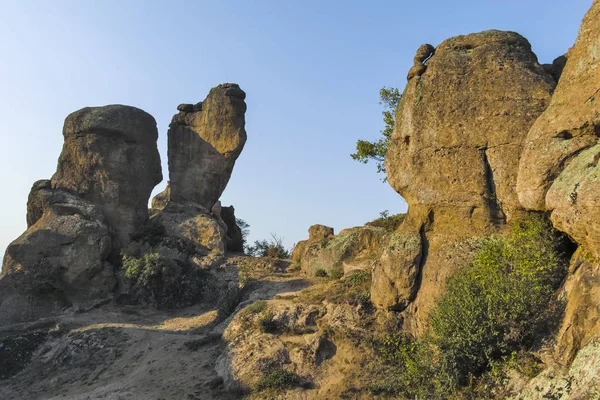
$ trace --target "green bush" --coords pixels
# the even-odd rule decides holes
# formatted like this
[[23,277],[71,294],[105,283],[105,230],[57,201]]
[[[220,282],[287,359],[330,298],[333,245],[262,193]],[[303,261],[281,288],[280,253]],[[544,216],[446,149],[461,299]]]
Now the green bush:
[[138,257],[127,255],[122,255],[122,263],[124,274],[130,285],[130,294],[140,303],[153,305],[158,308],[178,308],[188,306],[200,300],[202,293],[207,281],[205,273],[195,268],[179,264],[172,260],[164,258],[158,253],[146,253]]
[[467,266],[448,281],[446,292],[439,301],[429,317],[429,330],[424,336],[416,340],[404,335],[383,335],[375,339],[372,344],[378,359],[381,378],[371,383],[367,388],[371,393],[407,398],[426,399],[469,398],[485,399],[501,396],[502,385],[509,370],[516,370],[529,377],[539,373],[541,363],[530,351],[554,330],[560,320],[561,305],[556,299],[556,290],[566,275],[568,262],[561,252],[566,244],[564,236],[557,232],[544,216],[534,214],[513,224],[510,235],[485,238],[478,246],[472,264]]
[[371,277],[371,272],[364,270],[360,270],[358,271],[354,271],[349,274],[345,279],[344,284],[348,287],[357,287],[362,285],[368,282],[370,285]]
[[314,276],[317,277],[327,277],[328,275],[327,271],[325,269],[321,268],[320,268],[316,270],[315,269]]
[[334,280],[338,280],[342,278],[344,276],[344,272],[339,270],[333,270],[335,271],[331,271],[329,275],[330,279]]
[[380,213],[380,217],[372,221],[365,224],[367,226],[379,227],[384,228],[387,232],[392,232],[398,229],[400,225],[405,221],[406,214],[400,214],[390,215],[388,210],[386,210]]
[[247,246],[245,249],[246,254],[257,257],[264,257],[284,259],[288,259],[291,255],[289,250],[284,247],[283,242],[283,238],[278,237],[274,234],[271,234],[271,239],[267,240],[263,240],[255,241],[253,246]]
[[372,344],[377,358],[383,366],[380,379],[371,383],[366,389],[373,394],[384,394],[403,398],[426,399],[447,399],[453,390],[452,382],[445,378],[441,371],[436,369],[434,364],[435,354],[434,348],[429,341],[427,337],[416,340],[405,334],[385,334],[376,338]]
[[257,391],[268,389],[290,389],[296,387],[303,386],[304,380],[298,375],[280,367],[273,367],[258,381],[254,388]]
[[560,251],[564,244],[561,236],[543,216],[534,215],[513,224],[510,236],[493,236],[483,241],[474,258],[472,265],[461,271],[449,280],[446,292],[430,316],[430,336],[439,350],[441,368],[450,374],[460,384],[466,384],[469,375],[479,375],[487,369],[492,361],[500,359],[516,351],[530,348],[535,341],[548,334],[555,326],[558,320],[560,306],[555,299],[555,291],[567,273],[567,264]]
[[221,296],[217,304],[218,314],[219,319],[225,319],[234,313],[242,299],[244,293],[243,288],[236,286],[231,286]]
[[264,300],[259,300],[247,306],[245,309],[246,312],[252,314],[258,314],[266,310],[267,306],[267,302]]

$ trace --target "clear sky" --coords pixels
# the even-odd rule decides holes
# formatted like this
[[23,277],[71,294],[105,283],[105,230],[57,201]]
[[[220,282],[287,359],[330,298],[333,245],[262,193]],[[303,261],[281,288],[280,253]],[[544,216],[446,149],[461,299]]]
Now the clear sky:
[[222,199],[224,205],[234,204],[237,216],[251,224],[251,240],[266,238],[272,232],[284,237],[287,246],[307,237],[307,228],[316,222],[332,226],[337,230],[371,221],[382,211],[405,212],[407,204],[375,173],[375,166],[357,163],[349,157],[358,138],[376,139],[382,127],[378,90],[383,86],[403,87],[416,49],[424,42],[436,45],[448,37],[489,29],[515,30],[529,39],[542,64],[566,52],[575,40],[580,22],[592,0],[456,0],[386,1],[267,0],[171,1],[84,0],[12,1],[0,0],[0,176],[3,188],[0,203],[0,252],[25,230],[26,198],[33,182],[53,175],[62,144],[62,126],[65,116],[78,108],[118,103],[139,107],[156,117],[165,180],[155,191],[163,190],[168,174],[166,152],[168,124],[178,104],[202,101],[211,87],[224,82],[236,82],[247,92],[247,123],[248,141]]

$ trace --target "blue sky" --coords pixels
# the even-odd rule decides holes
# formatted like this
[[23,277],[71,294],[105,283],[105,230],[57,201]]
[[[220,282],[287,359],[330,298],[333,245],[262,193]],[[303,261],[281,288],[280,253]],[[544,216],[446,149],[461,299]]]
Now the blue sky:
[[237,216],[251,224],[251,240],[266,238],[272,232],[284,237],[288,246],[307,237],[307,228],[316,222],[332,226],[337,230],[371,221],[383,210],[406,211],[406,203],[375,172],[375,166],[357,163],[349,157],[358,138],[376,139],[382,127],[378,90],[383,86],[403,87],[416,49],[424,42],[436,45],[448,37],[489,29],[515,30],[529,39],[541,62],[549,62],[566,51],[575,40],[580,22],[592,0],[496,0],[368,1],[125,1],[49,1],[0,1],[0,176],[3,188],[0,206],[0,252],[25,230],[26,199],[33,182],[53,175],[62,145],[62,124],[68,113],[88,105],[127,104],[141,108],[156,117],[165,181],[155,189],[155,194],[165,186],[168,173],[166,153],[167,127],[178,104],[202,101],[211,87],[223,82],[237,82],[247,93],[247,123],[248,141],[222,199],[224,205],[234,204]]

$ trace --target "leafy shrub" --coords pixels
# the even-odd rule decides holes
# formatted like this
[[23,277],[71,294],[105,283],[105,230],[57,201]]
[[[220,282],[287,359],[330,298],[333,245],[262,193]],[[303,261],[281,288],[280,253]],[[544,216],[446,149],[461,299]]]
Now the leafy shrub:
[[330,279],[334,280],[338,280],[342,278],[344,276],[344,272],[339,270],[334,270],[329,273],[329,275]]
[[265,257],[285,259],[290,258],[290,252],[283,244],[283,238],[278,237],[274,234],[271,234],[271,239],[266,240],[255,241],[254,246],[246,246],[246,254],[257,257]]
[[479,243],[473,262],[449,280],[446,291],[430,315],[428,333],[416,340],[404,335],[383,335],[375,339],[372,344],[380,364],[379,378],[366,388],[372,393],[407,398],[443,399],[460,397],[481,399],[502,397],[502,386],[509,370],[514,369],[529,377],[539,374],[540,361],[531,354],[531,349],[552,332],[560,318],[560,305],[556,299],[556,291],[566,274],[567,263],[561,251],[565,246],[565,237],[553,229],[549,221],[542,216],[535,214],[513,224],[511,232],[508,236],[492,236]]
[[371,277],[371,272],[364,270],[360,270],[358,271],[354,271],[347,276],[344,282],[347,287],[357,287],[362,285],[367,282],[370,283]]
[[406,334],[385,334],[376,338],[372,344],[376,355],[383,367],[380,380],[376,380],[367,386],[367,390],[374,394],[385,394],[405,398],[428,399],[446,399],[453,389],[452,383],[434,366],[435,352],[427,337],[416,340]]
[[252,314],[258,314],[266,310],[267,306],[267,302],[264,300],[259,300],[247,306],[245,309],[246,312]]
[[259,329],[264,333],[271,333],[277,330],[278,326],[276,321],[275,321],[273,313],[269,311],[266,311],[260,316],[258,321],[259,325]]
[[122,261],[125,277],[129,281],[131,294],[139,302],[152,305],[158,308],[178,308],[188,306],[200,300],[207,280],[205,273],[189,266],[181,265],[174,261],[163,257],[158,253],[146,253],[139,257],[123,254]]
[[327,277],[328,275],[327,271],[325,269],[321,268],[320,268],[316,270],[315,269],[314,276],[317,277]]
[[561,253],[564,240],[546,219],[536,214],[513,224],[512,233],[507,237],[493,236],[483,241],[474,258],[472,265],[461,271],[449,280],[446,292],[430,316],[430,334],[440,353],[440,365],[460,384],[466,384],[469,375],[479,375],[487,369],[492,361],[500,359],[516,351],[529,348],[537,340],[550,332],[558,321],[559,306],[553,294],[567,273],[567,265]]
[[406,214],[401,214],[390,215],[388,209],[380,213],[380,217],[372,221],[365,224],[367,226],[379,227],[384,228],[387,232],[392,232],[398,229],[400,225],[405,221]]
[[221,319],[225,319],[229,317],[233,313],[234,313],[242,299],[243,295],[243,289],[237,286],[230,286],[224,294],[220,299],[217,306],[218,310],[218,317]]
[[298,375],[280,367],[273,367],[258,381],[254,388],[257,391],[268,389],[288,389],[296,387],[303,386],[304,380]]

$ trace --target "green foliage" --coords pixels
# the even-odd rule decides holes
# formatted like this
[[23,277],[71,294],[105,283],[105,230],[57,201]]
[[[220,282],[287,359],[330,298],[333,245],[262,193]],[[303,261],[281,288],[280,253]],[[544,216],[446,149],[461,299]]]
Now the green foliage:
[[246,246],[246,254],[257,257],[264,257],[284,259],[290,258],[290,251],[284,247],[283,243],[283,239],[275,235],[275,234],[271,234],[271,239],[266,240],[255,241],[254,246]]
[[384,106],[383,116],[384,128],[381,132],[381,137],[375,141],[357,140],[356,153],[351,154],[352,159],[366,164],[370,161],[376,162],[378,173],[385,173],[385,169],[384,162],[389,143],[391,139],[395,121],[395,110],[399,103],[402,95],[397,88],[383,87],[380,91],[380,104]]
[[245,309],[246,312],[252,314],[258,314],[266,310],[267,306],[267,302],[264,300],[259,300],[247,306]]
[[380,213],[380,217],[372,221],[365,224],[367,226],[380,227],[385,229],[386,231],[391,232],[396,231],[405,219],[406,214],[400,214],[390,215],[388,209]]
[[314,276],[320,278],[327,277],[328,275],[327,271],[325,269],[321,268],[320,268],[316,270],[315,269]]
[[218,315],[219,319],[225,319],[229,317],[233,313],[234,313],[242,299],[243,295],[243,290],[239,287],[233,286],[228,288],[228,289],[220,299],[217,306],[218,310]]
[[567,273],[567,262],[561,252],[565,245],[565,238],[556,231],[544,216],[534,214],[513,224],[511,232],[508,236],[492,236],[479,243],[473,262],[449,280],[446,291],[430,315],[427,335],[415,340],[405,335],[381,335],[371,343],[380,363],[380,378],[366,388],[372,393],[404,398],[427,399],[467,398],[489,399],[502,397],[502,388],[510,370],[515,370],[530,378],[540,372],[542,362],[531,354],[531,349],[551,333],[560,319],[560,305],[556,299],[556,291]]
[[329,275],[330,279],[334,280],[338,280],[342,278],[344,276],[344,272],[340,270],[334,270],[329,273]]
[[242,236],[242,240],[244,248],[246,248],[247,239],[250,232],[250,225],[244,220],[240,218],[236,218],[236,223],[239,228],[240,228]]
[[139,302],[152,305],[158,308],[178,308],[188,306],[200,300],[207,278],[202,271],[185,265],[181,265],[174,261],[163,257],[158,253],[144,253],[140,257],[124,254],[122,260],[124,274],[130,285],[130,294]]
[[517,351],[531,347],[537,339],[549,333],[557,324],[559,305],[555,300],[554,292],[566,274],[567,265],[560,252],[562,240],[558,232],[554,230],[548,220],[540,216],[535,215],[513,224],[512,232],[508,237],[493,236],[484,241],[475,256],[472,265],[456,274],[448,283],[447,291],[430,316],[430,333],[434,344],[439,350],[441,368],[449,373],[458,384],[465,384],[470,375],[479,375],[489,368],[491,362]]
[[260,331],[264,333],[270,333],[275,332],[278,328],[277,322],[274,318],[274,314],[270,311],[265,311],[259,318],[258,322]]
[[366,270],[357,270],[359,271],[354,271],[349,274],[345,279],[344,284],[348,287],[358,287],[366,283],[370,284],[371,280],[371,272]]
[[290,389],[296,387],[303,386],[304,380],[299,375],[280,367],[273,367],[258,381],[254,388],[254,390],[258,391],[266,389],[276,389],[280,390],[285,389]]
[[452,382],[434,365],[435,355],[434,347],[428,342],[428,338],[415,340],[408,335],[400,334],[384,334],[373,341],[372,346],[383,368],[380,379],[375,381],[368,385],[367,390],[374,394],[384,394],[403,398],[426,399],[447,399],[454,389]]

